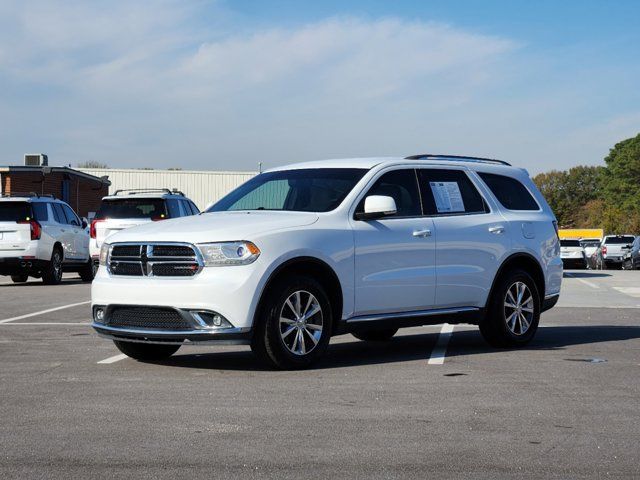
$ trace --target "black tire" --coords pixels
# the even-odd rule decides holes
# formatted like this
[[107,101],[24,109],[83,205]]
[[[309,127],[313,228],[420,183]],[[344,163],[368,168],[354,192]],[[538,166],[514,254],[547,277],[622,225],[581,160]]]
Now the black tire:
[[[324,355],[329,344],[333,319],[330,301],[323,287],[311,277],[295,275],[277,282],[265,292],[261,308],[255,320],[255,327],[251,345],[252,350],[261,361],[272,367],[279,369],[300,369],[307,368]],[[298,317],[293,309],[287,305],[289,297],[295,298],[289,303],[294,307],[296,292],[300,292],[299,302],[305,305],[297,309],[301,311],[307,307],[309,313],[317,308],[321,309],[308,318],[309,321],[303,320],[304,315]],[[310,300],[308,294],[314,296],[315,302]],[[306,303],[312,301],[311,307]]]
[[397,332],[399,330],[396,328],[391,328],[387,329],[353,332],[352,331],[352,335],[358,339],[364,341],[368,341],[381,342],[390,340]]
[[158,361],[165,360],[178,351],[181,345],[172,345],[150,344],[121,341],[114,340],[114,343],[120,351],[129,357],[139,361]]
[[28,278],[28,275],[25,275],[22,274],[18,275],[11,275],[11,280],[12,278],[13,283],[23,283],[27,282]]
[[62,272],[63,252],[59,247],[55,247],[52,253],[51,260],[47,264],[45,268],[42,273],[42,279],[44,284],[49,285],[57,285],[61,283],[62,279]]
[[[486,317],[479,323],[480,331],[484,338],[490,345],[498,347],[510,347],[523,346],[532,340],[537,330],[541,311],[541,299],[535,281],[526,271],[515,269],[504,273],[498,280],[495,286],[489,303]],[[510,300],[518,289],[519,284],[527,285],[522,298],[522,303],[526,305],[519,310],[507,306],[507,303],[518,305],[517,297],[514,304]],[[531,298],[531,302],[525,302],[528,298],[527,292]],[[509,289],[512,297],[507,297]],[[522,327],[528,322],[527,329]],[[519,313],[524,316],[522,321]]]
[[90,258],[88,262],[79,272],[80,277],[83,282],[90,282],[94,280],[95,274],[97,270],[95,262]]

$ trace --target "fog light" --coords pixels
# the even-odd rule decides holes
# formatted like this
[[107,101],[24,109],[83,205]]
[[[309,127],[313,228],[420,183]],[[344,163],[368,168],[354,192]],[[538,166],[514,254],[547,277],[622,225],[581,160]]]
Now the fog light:
[[219,315],[214,315],[213,318],[213,325],[216,326],[221,326],[223,322],[223,320],[221,316]]
[[215,312],[207,311],[191,311],[190,313],[197,323],[200,328],[209,328],[213,327],[220,328],[233,328],[233,326],[226,318],[219,314]]
[[103,309],[101,308],[97,308],[95,312],[95,320],[102,323],[104,319],[105,313]]

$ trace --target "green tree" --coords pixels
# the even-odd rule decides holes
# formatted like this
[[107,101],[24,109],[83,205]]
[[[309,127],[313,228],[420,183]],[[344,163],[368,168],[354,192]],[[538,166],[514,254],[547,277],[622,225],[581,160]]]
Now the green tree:
[[629,215],[640,214],[640,133],[634,137],[619,142],[610,150],[609,154],[605,159],[607,166],[604,178],[604,198],[608,205],[618,206],[626,210]]

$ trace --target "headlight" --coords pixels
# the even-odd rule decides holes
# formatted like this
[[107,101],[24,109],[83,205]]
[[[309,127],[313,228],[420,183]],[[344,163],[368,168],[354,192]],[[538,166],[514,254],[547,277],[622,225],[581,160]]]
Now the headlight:
[[99,258],[99,265],[104,266],[106,266],[111,246],[111,245],[107,243],[103,243],[101,247]]
[[258,247],[251,242],[245,241],[238,241],[236,242],[228,242],[201,244],[198,245],[203,257],[206,266],[246,265],[254,262],[260,256],[260,251]]

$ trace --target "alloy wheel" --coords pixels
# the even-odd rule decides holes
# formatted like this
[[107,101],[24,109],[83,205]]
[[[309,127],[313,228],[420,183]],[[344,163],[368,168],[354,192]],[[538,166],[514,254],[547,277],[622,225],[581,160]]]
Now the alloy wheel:
[[518,281],[512,284],[507,290],[504,301],[504,317],[507,327],[512,334],[519,336],[524,335],[529,329],[534,318],[534,303],[533,296],[528,286],[523,282]]
[[299,290],[294,292],[286,299],[281,308],[279,318],[280,333],[281,339],[286,348],[292,353],[296,355],[305,355],[314,350],[322,337],[323,325],[323,315],[322,308],[317,298],[310,292],[303,290]]

